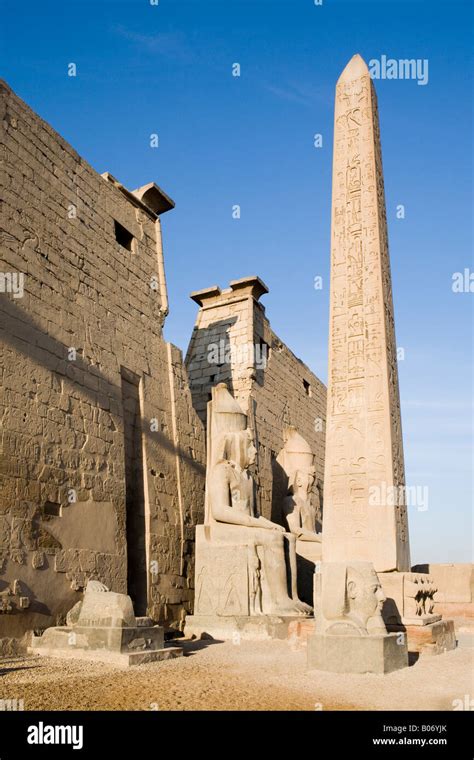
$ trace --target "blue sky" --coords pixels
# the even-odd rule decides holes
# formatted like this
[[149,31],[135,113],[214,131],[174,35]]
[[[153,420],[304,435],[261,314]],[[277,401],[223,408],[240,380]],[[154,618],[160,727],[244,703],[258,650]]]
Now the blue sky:
[[[472,266],[472,70],[470,2],[327,0],[315,7],[314,0],[160,0],[156,7],[147,0],[21,2],[4,0],[1,4],[0,72],[16,92],[74,146],[99,172],[109,171],[131,189],[155,180],[176,201],[176,209],[163,217],[165,256],[171,311],[165,330],[167,338],[186,350],[197,309],[187,296],[193,290],[257,273],[271,289],[263,300],[276,333],[325,381],[327,372],[328,294],[333,106],[335,80],[356,51],[368,61],[379,57],[429,59],[429,82],[424,87],[411,80],[376,81],[379,102],[398,347],[404,347],[405,359],[399,362],[407,483],[429,487],[428,511],[410,510],[412,562],[469,561],[472,547],[472,294],[451,292],[451,274]],[[312,146],[315,132],[323,135],[322,149]],[[232,205],[241,205],[241,220],[232,219]],[[396,219],[396,204],[405,205],[405,219]],[[151,133],[159,134],[159,149],[150,148]],[[74,61],[78,76],[67,77],[67,65]],[[231,76],[234,62],[241,63],[241,77]],[[323,276],[323,290],[313,289],[316,275]]]

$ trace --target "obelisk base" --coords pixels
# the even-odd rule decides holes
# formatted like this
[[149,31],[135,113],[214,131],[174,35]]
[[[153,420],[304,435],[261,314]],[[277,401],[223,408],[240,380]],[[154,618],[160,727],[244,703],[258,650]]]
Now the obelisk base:
[[407,639],[408,651],[421,654],[436,655],[456,649],[456,638],[454,624],[454,620],[440,620],[431,624],[420,626],[419,624],[415,625],[387,625],[387,629],[395,635],[395,633],[405,633]]

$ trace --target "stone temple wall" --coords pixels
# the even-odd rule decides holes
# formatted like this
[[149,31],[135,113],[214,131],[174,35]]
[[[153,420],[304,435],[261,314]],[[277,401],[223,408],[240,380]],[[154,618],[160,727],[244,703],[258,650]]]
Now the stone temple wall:
[[0,168],[1,204],[0,229],[2,257],[0,302],[2,330],[1,358],[0,605],[0,639],[19,637],[26,631],[56,624],[79,598],[87,580],[94,577],[116,591],[131,593],[138,616],[148,614],[156,621],[178,626],[192,605],[194,523],[202,521],[204,489],[205,445],[203,426],[193,407],[180,351],[164,341],[162,330],[167,310],[159,215],[175,204],[154,184],[130,193],[110,175],[101,176],[2,82],[0,86]]
[[313,502],[321,515],[321,504],[323,487],[326,402],[326,387],[310,370],[273,332],[259,298],[269,290],[257,276],[231,282],[229,288],[221,291],[217,286],[193,293],[191,297],[200,307],[188,350],[186,360],[194,406],[204,424],[212,386],[220,382],[226,382],[229,389],[249,416],[250,424],[256,433],[258,455],[256,472],[257,488],[257,499],[261,514],[280,522],[279,507],[285,482],[276,458],[284,444],[283,433],[285,427],[291,425],[309,442],[315,455],[316,479],[313,489]]

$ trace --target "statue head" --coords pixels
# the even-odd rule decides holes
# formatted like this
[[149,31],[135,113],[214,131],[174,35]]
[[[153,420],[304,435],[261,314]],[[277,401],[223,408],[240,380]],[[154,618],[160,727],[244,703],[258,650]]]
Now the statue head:
[[383,604],[386,598],[377,575],[371,563],[360,563],[348,564],[346,577],[348,613],[352,618],[360,623],[362,628],[366,629],[368,633],[375,633],[377,629],[383,628],[384,634],[386,630],[382,617]]
[[212,399],[208,405],[208,459],[207,466],[209,470],[216,462],[225,460],[234,462],[245,468],[255,461],[256,450],[253,444],[253,435],[247,426],[247,416],[238,403],[229,392],[225,383],[220,383],[212,388]]
[[289,478],[289,493],[294,494],[301,489],[307,496],[310,493],[315,479],[315,467],[300,467],[293,471]]
[[346,563],[323,563],[319,586],[315,582],[315,592],[320,598],[320,622],[325,632],[333,634],[353,634],[357,631],[360,635],[385,634],[386,630],[382,615],[382,607],[386,598],[372,563],[355,561]]
[[236,464],[243,469],[247,469],[250,466],[255,463],[257,451],[254,445],[254,441],[252,431],[246,429],[241,431],[223,433],[218,440],[216,450],[216,461],[227,461]]
[[285,429],[283,434],[285,442],[284,446],[277,458],[277,460],[285,472],[288,478],[288,490],[291,495],[301,488],[309,495],[315,479],[314,456],[310,446],[302,436],[297,432],[296,428],[290,426]]

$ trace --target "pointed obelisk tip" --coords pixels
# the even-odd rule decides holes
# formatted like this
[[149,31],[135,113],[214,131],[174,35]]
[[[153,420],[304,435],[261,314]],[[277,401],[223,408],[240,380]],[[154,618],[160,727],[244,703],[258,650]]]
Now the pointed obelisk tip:
[[365,74],[368,74],[369,72],[367,65],[364,60],[359,54],[355,54],[348,63],[340,76],[338,81],[350,81],[359,78]]

